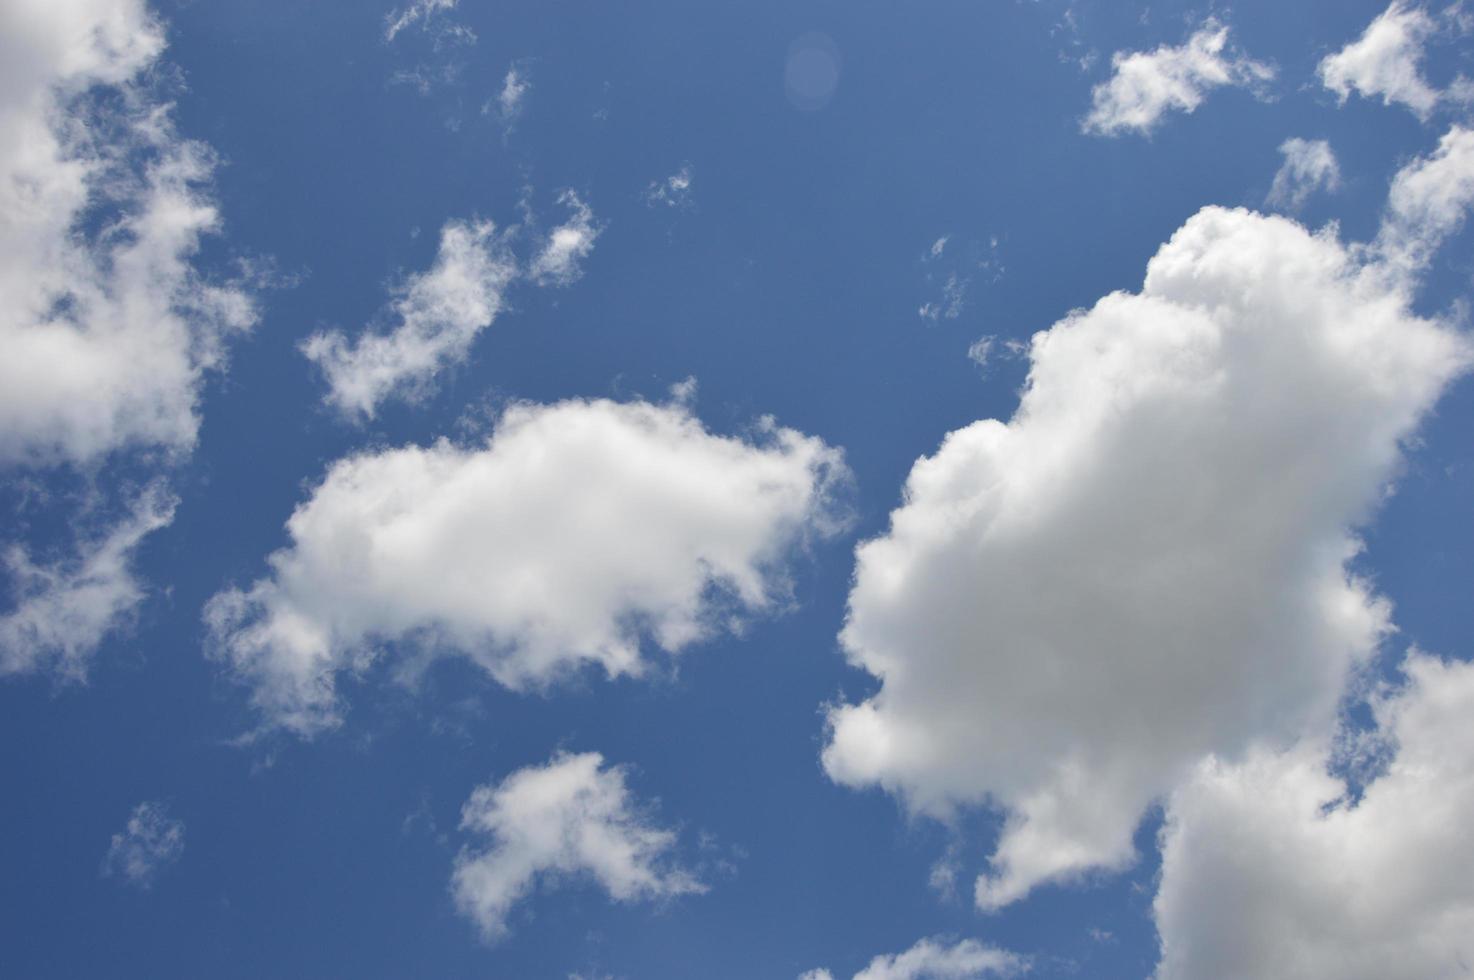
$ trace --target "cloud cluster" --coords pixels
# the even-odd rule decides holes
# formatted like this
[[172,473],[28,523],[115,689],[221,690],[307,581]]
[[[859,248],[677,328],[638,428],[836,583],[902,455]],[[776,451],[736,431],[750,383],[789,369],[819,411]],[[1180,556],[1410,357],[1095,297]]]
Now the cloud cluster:
[[[215,161],[207,145],[180,137],[155,72],[165,48],[165,31],[141,0],[19,0],[0,6],[0,303],[0,463],[6,469],[63,468],[87,473],[95,498],[112,492],[104,468],[123,457],[152,471],[189,454],[197,439],[201,390],[206,373],[222,364],[226,338],[253,326],[258,314],[245,281],[212,280],[196,267],[195,254],[221,223],[208,187]],[[25,544],[10,539],[6,561],[13,608],[0,618],[0,673],[24,672],[55,664],[66,677],[80,678],[103,635],[126,618],[144,592],[128,571],[129,555],[144,535],[168,523],[173,510],[166,491],[156,486],[115,527],[83,540],[78,553],[37,566]]]
[[839,453],[819,440],[764,420],[751,439],[713,435],[683,405],[574,400],[548,405],[518,404],[507,409],[487,443],[466,449],[445,442],[363,453],[337,461],[287,524],[292,544],[270,557],[271,574],[246,590],[230,589],[216,596],[205,610],[216,654],[254,687],[256,702],[270,722],[304,734],[338,723],[336,676],[363,668],[389,644],[464,655],[511,688],[537,687],[588,664],[612,675],[641,673],[645,641],[672,653],[749,615],[772,611],[786,601],[788,554],[808,536],[838,530],[835,489],[847,474]]
[[607,766],[599,753],[559,754],[545,765],[519,769],[497,784],[477,787],[462,809],[461,828],[488,839],[484,848],[463,848],[455,863],[451,889],[458,909],[475,923],[484,939],[494,942],[508,934],[508,915],[538,883],[548,886],[569,878],[591,880],[617,901],[657,900],[707,890],[695,875],[671,860],[677,834],[654,823],[628,789],[625,769]]
[[1406,689],[1374,698],[1375,748],[1361,747],[1361,753],[1391,759],[1357,796],[1344,780],[1330,774],[1332,748],[1314,739],[1285,752],[1257,751],[1234,763],[1215,758],[1204,762],[1170,799],[1162,835],[1163,865],[1155,909],[1162,945],[1159,979],[1274,976],[1288,980],[1464,977],[1474,961],[1474,841],[1467,832],[1474,802],[1474,665],[1445,663],[1417,653],[1405,663]]
[[[1028,386],[1011,421],[984,420],[952,433],[933,456],[917,460],[887,533],[860,546],[842,643],[851,661],[882,681],[873,698],[832,708],[823,763],[833,779],[852,786],[878,785],[900,795],[913,810],[947,817],[958,805],[998,804],[1008,816],[991,865],[975,889],[979,906],[991,909],[1018,899],[1038,884],[1132,861],[1132,834],[1145,807],[1178,784],[1206,754],[1236,760],[1259,744],[1284,742],[1331,726],[1346,680],[1390,628],[1388,607],[1347,566],[1361,546],[1351,529],[1366,519],[1397,473],[1401,447],[1447,385],[1471,363],[1470,343],[1450,325],[1413,314],[1406,270],[1289,219],[1208,207],[1190,219],[1152,259],[1138,293],[1114,293],[1032,338]],[[1464,199],[1409,194],[1442,203],[1424,244],[1451,226]],[[1387,227],[1397,227],[1405,206],[1394,188]]]
[[[1012,977],[1028,971],[1028,962],[1021,957],[970,939],[951,944],[935,939],[923,939],[901,954],[876,956],[864,969],[854,975],[853,980],[981,980],[986,977]],[[798,980],[835,980],[833,975],[827,968],[805,972]]]
[[1371,23],[1360,38],[1319,62],[1318,73],[1324,86],[1336,94],[1343,105],[1354,91],[1366,98],[1380,97],[1385,105],[1402,104],[1424,121],[1432,114],[1443,95],[1424,79],[1421,66],[1426,42],[1437,30],[1437,23],[1425,10],[1399,0],[1395,1]]
[[1092,89],[1093,107],[1082,123],[1083,132],[1111,137],[1129,131],[1149,134],[1169,111],[1194,112],[1212,89],[1231,85],[1257,90],[1275,77],[1275,68],[1229,48],[1229,28],[1211,17],[1180,46],[1163,45],[1150,52],[1116,52],[1112,57],[1113,77]]
[[178,860],[185,845],[185,826],[182,821],[169,816],[166,805],[158,802],[142,802],[134,808],[123,832],[112,835],[110,846],[103,865],[104,875],[119,875],[129,884],[148,889],[163,869]]
[[643,196],[648,207],[662,206],[684,210],[691,207],[691,190],[694,176],[691,164],[686,162],[674,173],[663,180],[652,181]]
[[1280,145],[1280,152],[1285,159],[1274,178],[1265,203],[1293,211],[1301,209],[1311,195],[1321,188],[1332,192],[1340,186],[1340,168],[1328,141],[1291,138]]

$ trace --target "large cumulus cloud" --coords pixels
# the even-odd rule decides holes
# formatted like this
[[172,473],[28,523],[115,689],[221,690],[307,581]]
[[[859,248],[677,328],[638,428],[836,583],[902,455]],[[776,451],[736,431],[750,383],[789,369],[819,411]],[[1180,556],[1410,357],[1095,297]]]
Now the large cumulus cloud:
[[1344,682],[1389,628],[1389,609],[1347,565],[1361,547],[1355,533],[1398,472],[1401,445],[1470,357],[1469,343],[1449,325],[1413,314],[1405,266],[1282,218],[1210,206],[1192,217],[1152,259],[1140,291],[1114,293],[1033,337],[1029,381],[1011,421],[983,420],[948,435],[937,453],[917,461],[887,533],[860,546],[842,643],[851,661],[881,681],[872,698],[832,708],[823,766],[841,784],[886,787],[917,811],[945,816],[959,805],[996,804],[1008,815],[989,873],[978,879],[976,901],[988,909],[1016,900],[1039,883],[1133,860],[1132,833],[1146,807],[1185,778],[1205,754],[1235,758],[1257,744],[1285,742],[1332,725]]

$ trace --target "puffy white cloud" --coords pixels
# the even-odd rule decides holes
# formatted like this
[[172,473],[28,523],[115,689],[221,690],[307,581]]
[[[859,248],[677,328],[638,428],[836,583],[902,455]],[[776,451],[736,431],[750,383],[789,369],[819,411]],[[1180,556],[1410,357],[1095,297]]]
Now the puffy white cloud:
[[680,209],[685,209],[691,207],[691,189],[693,181],[693,171],[690,163],[685,163],[674,173],[663,180],[651,182],[645,193],[646,204],[652,207],[660,205]]
[[1291,210],[1299,210],[1314,192],[1323,188],[1332,192],[1340,186],[1340,168],[1328,141],[1291,138],[1281,144],[1280,151],[1285,158],[1274,179],[1265,203]]
[[176,502],[161,483],[155,483],[140,494],[130,515],[96,539],[85,543],[71,559],[38,567],[22,545],[12,544],[2,559],[17,592],[17,606],[0,618],[0,675],[24,673],[51,666],[63,677],[76,680],[85,678],[91,654],[106,635],[126,623],[145,592],[131,570],[131,556],[144,536],[171,523]]
[[764,420],[750,440],[709,434],[684,405],[575,400],[549,405],[517,404],[506,410],[486,444],[462,449],[447,442],[364,453],[339,460],[287,523],[292,545],[270,556],[271,574],[244,591],[230,588],[210,601],[206,614],[217,653],[255,688],[255,701],[272,722],[306,735],[338,721],[335,676],[367,666],[382,645],[397,642],[468,656],[509,688],[540,686],[584,665],[596,664],[611,676],[643,671],[642,641],[673,653],[749,614],[770,612],[787,600],[786,558],[807,536],[837,531],[836,484],[847,476],[840,453],[819,440]]
[[190,263],[202,237],[218,229],[218,213],[204,189],[214,163],[207,146],[178,138],[166,104],[154,100],[141,79],[165,48],[163,30],[140,0],[18,0],[0,9],[0,222],[0,348],[0,464],[90,463],[125,446],[155,446],[188,451],[195,441],[201,375],[220,361],[222,337],[255,322],[251,299],[241,289],[204,280]]
[[916,462],[887,533],[860,546],[842,643],[851,661],[882,681],[871,699],[832,707],[823,762],[832,779],[853,786],[879,785],[901,796],[912,810],[947,817],[959,806],[992,804],[1007,811],[1006,825],[975,897],[987,909],[1016,900],[1038,884],[1132,861],[1132,833],[1143,811],[1211,752],[1232,760],[1262,740],[1284,740],[1332,724],[1345,680],[1389,628],[1387,605],[1346,567],[1360,546],[1351,529],[1366,518],[1398,470],[1401,447],[1444,388],[1471,361],[1469,342],[1449,325],[1410,312],[1411,281],[1366,250],[1279,217],[1208,207],[1190,219],[1152,259],[1139,293],[1116,292],[1033,337],[1029,381],[1011,421],[982,420],[948,435],[935,455]]
[[554,228],[530,263],[529,276],[539,285],[567,286],[582,276],[581,262],[590,254],[601,230],[595,222],[592,211],[572,190],[566,190],[559,197],[558,202],[571,210],[568,220]]
[[1429,118],[1441,96],[1422,76],[1421,67],[1425,43],[1438,27],[1432,17],[1419,7],[1395,0],[1388,8],[1371,23],[1361,37],[1338,52],[1323,59],[1317,69],[1324,86],[1335,93],[1343,104],[1354,90],[1367,98],[1381,97],[1384,105],[1403,104],[1423,120]]
[[1399,171],[1392,184],[1382,228],[1376,245],[1387,262],[1404,274],[1425,264],[1440,245],[1462,225],[1468,210],[1474,203],[1474,131],[1455,125],[1441,140],[1437,149],[1431,156],[1415,160]]
[[[862,970],[852,980],[979,980],[986,977],[1011,977],[1027,971],[1028,963],[1023,957],[968,939],[949,945],[938,939],[923,939],[901,954],[877,956]],[[805,972],[798,980],[834,980],[832,973],[825,968]]]
[[1149,134],[1169,111],[1194,112],[1210,90],[1227,85],[1257,89],[1275,77],[1274,68],[1228,48],[1229,28],[1211,17],[1179,47],[1163,45],[1151,52],[1117,52],[1112,56],[1113,76],[1093,89],[1093,108],[1081,123],[1084,132],[1112,136],[1130,130]]
[[185,844],[185,827],[182,821],[169,816],[165,805],[157,802],[142,802],[134,808],[124,831],[113,835],[103,866],[104,875],[121,875],[128,883],[148,889],[162,869],[178,860]]
[[458,908],[476,924],[484,938],[492,942],[507,935],[509,913],[537,884],[550,885],[568,878],[590,879],[618,901],[652,900],[706,891],[706,887],[691,873],[670,860],[677,834],[653,823],[646,810],[629,792],[626,772],[620,767],[605,767],[602,755],[593,752],[574,755],[560,754],[545,765],[519,769],[497,784],[477,787],[463,808],[461,828],[489,838],[485,849],[464,848],[455,862],[451,888]]
[[372,418],[381,402],[394,397],[413,399],[430,391],[436,375],[449,366],[464,362],[476,336],[492,323],[502,308],[503,294],[517,273],[517,264],[491,221],[450,221],[442,228],[436,261],[428,271],[410,276],[398,289],[392,307],[396,325],[386,333],[366,332],[351,342],[339,331],[314,333],[301,347],[304,354],[320,366],[330,388],[324,399],[350,417]]
[[[122,457],[151,471],[186,455],[196,442],[203,376],[222,362],[226,337],[250,327],[256,320],[255,302],[242,281],[217,281],[202,274],[193,261],[203,239],[219,230],[219,217],[207,185],[215,162],[209,147],[179,136],[156,70],[165,47],[165,29],[140,0],[18,0],[0,6],[0,294],[0,468],[68,467],[87,472],[94,514],[110,491],[108,464]],[[77,553],[36,564],[27,546],[12,539],[6,559],[11,608],[0,619],[0,674],[54,666],[69,679],[84,676],[90,654],[110,628],[124,621],[144,593],[128,570],[130,552],[145,534],[168,523],[172,510],[165,491],[155,487],[115,526],[82,541]]]
[[1170,798],[1162,835],[1163,863],[1155,910],[1163,951],[1157,974],[1163,980],[1198,977],[1371,980],[1388,977],[1451,978],[1467,976],[1474,959],[1474,840],[1469,833],[1474,811],[1474,668],[1415,654],[1406,663],[1406,690],[1373,699],[1380,755],[1391,759],[1357,799],[1344,781],[1327,772],[1333,755],[1314,740],[1282,753],[1261,750],[1238,762],[1209,759]]

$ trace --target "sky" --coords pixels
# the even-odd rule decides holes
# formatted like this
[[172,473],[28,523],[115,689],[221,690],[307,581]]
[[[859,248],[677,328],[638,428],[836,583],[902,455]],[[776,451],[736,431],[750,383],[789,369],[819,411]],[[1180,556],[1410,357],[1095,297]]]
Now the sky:
[[1474,958],[1474,535],[1474,335],[1474,8],[1466,2],[1108,3],[1085,0],[559,4],[0,0],[0,976],[898,980],[1463,976]]

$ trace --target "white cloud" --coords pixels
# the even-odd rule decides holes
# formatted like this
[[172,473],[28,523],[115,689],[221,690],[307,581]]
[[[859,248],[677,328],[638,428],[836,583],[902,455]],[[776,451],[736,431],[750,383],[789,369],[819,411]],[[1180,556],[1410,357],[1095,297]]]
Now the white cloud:
[[571,210],[570,219],[553,229],[530,264],[529,275],[538,285],[566,286],[577,280],[582,274],[581,261],[589,255],[601,230],[595,223],[591,209],[570,189],[559,195],[558,202]]
[[1314,740],[1282,753],[1260,751],[1237,763],[1209,759],[1171,797],[1162,834],[1163,864],[1155,909],[1162,945],[1159,978],[1275,977],[1287,980],[1379,980],[1386,977],[1450,978],[1467,976],[1474,959],[1474,840],[1468,833],[1474,813],[1474,668],[1415,654],[1406,663],[1407,689],[1373,699],[1381,753],[1391,760],[1358,799],[1327,769],[1332,755]]
[[166,805],[156,802],[142,802],[135,807],[123,832],[112,835],[110,847],[104,861],[103,872],[107,875],[120,874],[128,883],[147,889],[162,869],[177,861],[183,850],[185,841],[185,827],[182,821],[168,816]]
[[[179,136],[159,77],[166,31],[142,0],[15,0],[0,7],[0,305],[0,468],[65,467],[86,473],[94,513],[109,494],[109,464],[121,459],[152,472],[187,455],[197,439],[201,390],[206,372],[221,365],[227,336],[248,329],[256,320],[255,302],[241,281],[221,282],[203,275],[193,261],[202,243],[221,226],[208,186],[215,160],[208,146]],[[49,557],[38,565],[25,544],[12,540],[7,557],[12,608],[0,618],[0,674],[55,667],[68,679],[84,677],[90,655],[108,630],[126,621],[144,591],[128,571],[130,553],[144,534],[168,523],[172,508],[161,489],[146,493],[129,517],[80,541],[77,554]],[[76,515],[55,514],[75,525]]]
[[255,700],[270,722],[305,734],[338,723],[337,674],[365,668],[384,645],[397,642],[469,657],[503,684],[516,689],[542,686],[586,665],[599,665],[608,675],[639,674],[646,666],[642,643],[674,653],[749,614],[772,612],[787,600],[786,558],[806,536],[837,531],[834,489],[847,476],[840,454],[822,442],[765,420],[751,440],[709,434],[685,405],[576,400],[549,405],[517,404],[506,410],[486,444],[465,449],[445,442],[365,453],[338,461],[287,523],[292,545],[270,556],[271,574],[244,591],[229,589],[211,600],[206,613],[217,654],[255,688]]
[[242,290],[202,279],[190,262],[202,239],[219,228],[217,211],[204,189],[214,163],[208,147],[177,136],[166,104],[154,99],[143,79],[164,50],[164,30],[138,0],[17,1],[0,7],[0,162],[0,294],[0,349],[0,464],[90,463],[127,446],[160,446],[177,452],[192,449],[198,426],[197,406],[202,373],[220,362],[222,337],[255,322],[253,303]]
[[[1011,977],[1028,971],[1027,961],[1017,955],[968,939],[949,945],[938,939],[923,939],[901,954],[876,956],[863,970],[853,976],[853,980],[979,980],[986,977]],[[834,980],[833,975],[827,968],[805,972],[798,980]]]
[[1145,134],[1155,128],[1169,111],[1194,112],[1210,90],[1227,85],[1257,89],[1275,77],[1274,68],[1228,48],[1229,28],[1210,17],[1183,45],[1175,47],[1164,45],[1150,52],[1117,52],[1112,56],[1113,76],[1093,89],[1093,107],[1082,123],[1083,132],[1112,136],[1130,130]]
[[928,255],[930,259],[935,259],[940,257],[943,253],[949,241],[950,236],[944,235],[934,241],[929,250]]
[[606,766],[600,753],[560,754],[545,765],[521,768],[496,785],[478,786],[462,809],[461,828],[490,838],[486,849],[463,849],[456,861],[451,887],[458,908],[476,924],[484,938],[493,942],[509,933],[507,918],[513,909],[538,883],[552,884],[571,877],[592,880],[617,901],[653,900],[706,891],[705,886],[690,872],[673,863],[670,856],[676,842],[676,833],[655,825],[640,802],[632,798],[623,768]]
[[436,260],[428,271],[411,276],[398,290],[392,308],[397,325],[387,333],[366,332],[351,343],[340,331],[313,334],[301,347],[304,354],[319,365],[330,387],[324,400],[349,416],[372,418],[381,402],[392,397],[413,399],[431,390],[435,376],[448,367],[465,361],[475,337],[491,324],[502,308],[503,293],[517,272],[516,263],[490,221],[450,221],[442,228]]
[[84,543],[72,559],[43,566],[36,565],[23,546],[13,543],[2,560],[17,592],[17,606],[0,618],[0,676],[53,667],[60,676],[75,680],[85,679],[90,656],[107,634],[125,624],[145,592],[131,570],[131,556],[144,536],[171,523],[176,502],[161,483],[153,484],[137,497],[132,514],[96,539]]
[[414,0],[406,8],[392,10],[385,18],[385,40],[391,43],[400,32],[417,23],[430,24],[437,14],[454,9],[458,5],[458,0]]
[[1395,1],[1368,26],[1361,38],[1321,61],[1317,71],[1325,87],[1336,93],[1342,104],[1355,91],[1368,98],[1381,97],[1384,105],[1403,104],[1421,119],[1428,119],[1441,96],[1422,76],[1421,69],[1424,45],[1438,25],[1422,8]]
[[987,909],[1018,899],[1038,884],[1132,861],[1132,833],[1146,807],[1177,784],[1206,753],[1234,759],[1262,739],[1284,739],[1331,724],[1348,673],[1368,656],[1389,627],[1387,606],[1346,567],[1361,545],[1348,529],[1365,520],[1398,470],[1401,447],[1444,388],[1471,361],[1468,341],[1451,327],[1410,312],[1411,280],[1327,231],[1315,234],[1284,218],[1208,207],[1189,220],[1151,261],[1139,293],[1116,292],[1033,337],[1029,381],[1012,421],[980,421],[948,435],[934,456],[917,460],[887,534],[861,545],[842,642],[852,662],[881,680],[881,690],[863,703],[833,706],[823,762],[832,779],[853,786],[879,785],[901,796],[912,810],[947,817],[959,806],[995,804],[1009,817],[976,898]]
[[955,319],[960,316],[965,305],[966,293],[970,280],[961,278],[954,273],[949,274],[943,286],[942,300],[925,302],[918,310],[918,315],[925,319],[935,321],[940,318]]
[[1280,145],[1280,152],[1285,158],[1274,179],[1265,203],[1294,211],[1300,209],[1314,192],[1323,188],[1329,191],[1335,191],[1340,185],[1340,172],[1337,160],[1328,142],[1324,140],[1310,140],[1291,138]]
[[693,179],[693,172],[690,163],[685,163],[675,172],[663,180],[651,182],[645,193],[645,199],[648,206],[662,205],[679,209],[685,209],[691,207],[691,190]]
[[507,123],[514,121],[521,113],[524,107],[526,95],[531,90],[531,84],[517,67],[513,66],[508,71],[505,77],[503,86],[497,98],[501,119]]
[[970,345],[967,352],[968,359],[972,361],[981,369],[986,370],[993,352],[995,344],[995,338],[991,336],[983,336]]
[[1399,171],[1391,185],[1386,212],[1376,245],[1388,264],[1406,273],[1425,264],[1440,245],[1461,226],[1469,209],[1474,203],[1474,131],[1455,125],[1441,140],[1435,154],[1412,162]]

